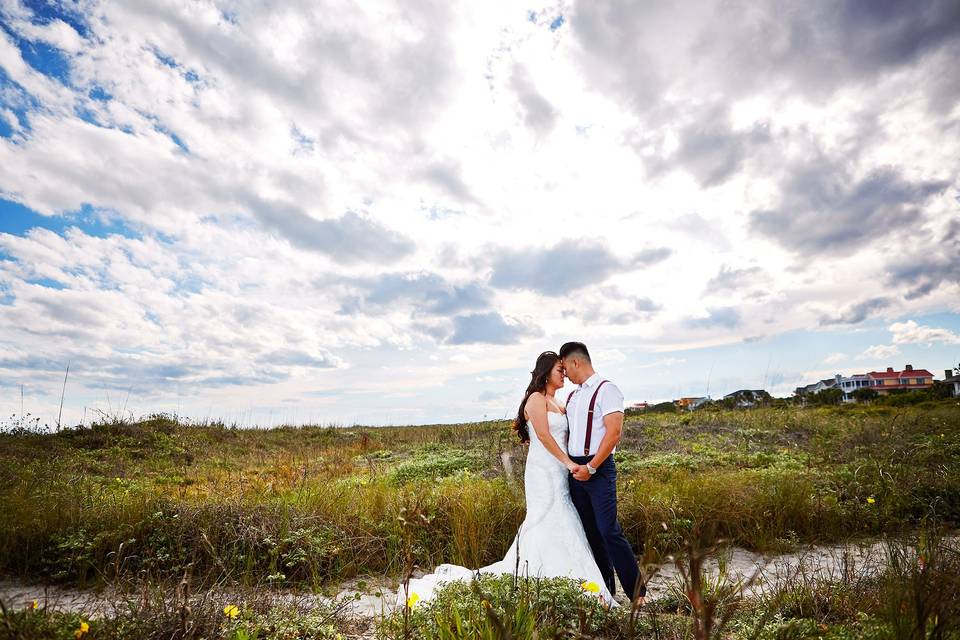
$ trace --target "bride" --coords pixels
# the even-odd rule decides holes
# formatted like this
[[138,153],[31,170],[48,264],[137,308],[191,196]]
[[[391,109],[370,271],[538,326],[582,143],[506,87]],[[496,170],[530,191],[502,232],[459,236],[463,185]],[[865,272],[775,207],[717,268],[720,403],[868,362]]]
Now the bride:
[[[556,401],[555,392],[563,386],[564,375],[559,356],[550,350],[538,356],[530,381],[513,426],[522,442],[530,444],[525,468],[524,483],[526,502],[526,516],[511,546],[502,560],[476,570],[450,564],[440,564],[432,574],[410,579],[406,590],[401,583],[397,596],[397,606],[429,600],[435,589],[452,580],[470,580],[475,573],[501,574],[518,572],[520,576],[541,577],[568,577],[581,580],[585,590],[595,593],[609,605],[618,606],[606,586],[590,547],[579,515],[570,497],[568,475],[579,468],[566,453],[568,426],[564,410]],[[536,437],[530,437],[531,426]]]

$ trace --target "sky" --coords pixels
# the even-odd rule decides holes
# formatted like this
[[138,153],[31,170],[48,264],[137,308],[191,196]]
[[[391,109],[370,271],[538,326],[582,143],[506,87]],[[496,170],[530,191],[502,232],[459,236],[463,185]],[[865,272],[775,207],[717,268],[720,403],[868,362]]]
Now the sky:
[[239,424],[426,424],[515,416],[537,354],[573,339],[588,344],[598,373],[620,385],[628,403],[765,388],[779,397],[820,378],[911,364],[940,376],[960,362],[960,10],[956,0],[702,1],[659,3],[595,0],[575,2],[376,2],[48,1],[0,0],[0,427],[27,413],[49,424],[72,424],[108,417],[162,413]]

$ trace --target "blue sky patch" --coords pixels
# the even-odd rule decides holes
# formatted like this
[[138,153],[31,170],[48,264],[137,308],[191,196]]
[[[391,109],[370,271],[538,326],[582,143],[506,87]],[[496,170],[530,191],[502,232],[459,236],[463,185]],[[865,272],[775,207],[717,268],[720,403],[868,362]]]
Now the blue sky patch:
[[48,288],[62,290],[66,288],[64,284],[58,281],[48,278],[41,278],[39,279],[30,279],[25,281],[29,284],[38,285]]
[[303,154],[309,154],[313,152],[315,148],[315,140],[311,138],[300,130],[295,124],[291,128],[291,135],[295,144],[294,155]]
[[69,84],[70,65],[67,57],[61,50],[42,42],[32,42],[17,37],[17,44],[24,59],[34,69],[47,76],[55,79],[64,84]]
[[89,97],[94,100],[104,102],[111,100],[113,96],[100,86],[94,86],[88,93]]
[[[0,92],[0,109],[10,110],[16,117],[21,129],[28,133],[31,129],[27,114],[30,110],[39,108],[38,101],[7,75],[2,67],[0,67],[0,87],[6,87],[5,92]],[[3,136],[9,138],[13,133],[13,123],[6,122],[6,127],[11,132]],[[0,118],[4,122],[9,117],[8,113],[4,118]],[[0,125],[0,132],[2,132],[3,125]]]
[[82,104],[74,106],[74,113],[82,120],[98,127],[104,127],[97,118],[95,113]]
[[103,238],[113,235],[120,235],[130,238],[141,238],[141,234],[132,229],[119,217],[106,214],[85,203],[79,210],[55,216],[45,216],[12,200],[0,198],[0,232],[23,236],[33,228],[47,229],[63,236],[68,227],[76,227],[88,235]]
[[191,153],[185,142],[170,129],[160,121],[156,115],[137,110],[139,114],[153,122],[154,126],[154,130],[168,136],[174,144],[175,144],[184,152],[188,154]]
[[184,152],[188,154],[190,153],[190,151],[186,144],[183,142],[181,138],[167,128],[162,126],[155,127],[157,131],[165,134]]
[[133,134],[134,129],[129,125],[118,126],[101,122],[98,118],[97,113],[82,104],[74,106],[74,114],[83,121],[100,128],[119,130],[127,134]]
[[82,14],[68,9],[68,3],[54,2],[39,0],[22,0],[23,4],[32,11],[34,15],[32,20],[33,24],[48,24],[56,20],[61,20],[70,26],[85,38],[89,36],[89,28]]
[[550,24],[549,27],[551,31],[555,31],[561,27],[564,24],[565,20],[564,16],[561,14],[554,19]]
[[158,61],[164,65],[168,67],[176,69],[179,65],[175,58],[166,54],[156,49],[153,52]]
[[198,73],[191,69],[185,69],[184,65],[171,56],[163,52],[158,49],[154,49],[153,52],[158,61],[165,66],[179,71],[184,79],[191,84],[197,84],[201,83],[201,79]]

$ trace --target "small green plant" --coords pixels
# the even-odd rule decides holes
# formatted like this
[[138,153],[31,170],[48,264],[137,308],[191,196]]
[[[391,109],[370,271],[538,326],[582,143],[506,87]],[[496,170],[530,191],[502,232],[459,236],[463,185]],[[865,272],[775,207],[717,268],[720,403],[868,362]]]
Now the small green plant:
[[391,474],[391,479],[398,484],[421,480],[450,476],[459,471],[479,470],[487,466],[488,462],[482,455],[476,452],[444,447],[430,447],[419,450],[408,460],[398,465]]
[[379,633],[388,638],[404,638],[403,617],[409,617],[409,633],[418,638],[451,640],[457,638],[529,638],[533,637],[546,638],[575,637],[582,634],[603,636],[620,628],[621,621],[618,613],[604,606],[592,591],[576,580],[561,578],[516,577],[510,574],[496,575],[481,574],[470,581],[454,581],[435,591],[432,599],[424,603],[413,592],[408,599],[408,611],[400,611],[382,622]]

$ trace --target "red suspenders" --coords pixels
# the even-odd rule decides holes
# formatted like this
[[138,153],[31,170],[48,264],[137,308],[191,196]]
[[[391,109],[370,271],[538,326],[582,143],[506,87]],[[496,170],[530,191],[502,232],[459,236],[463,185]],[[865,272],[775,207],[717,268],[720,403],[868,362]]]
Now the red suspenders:
[[[589,455],[590,441],[592,430],[592,426],[596,400],[602,385],[609,381],[603,379],[598,385],[590,401],[587,414],[587,420],[584,447],[584,456]],[[568,396],[567,405],[568,405],[574,393],[578,390],[574,389]]]

